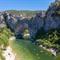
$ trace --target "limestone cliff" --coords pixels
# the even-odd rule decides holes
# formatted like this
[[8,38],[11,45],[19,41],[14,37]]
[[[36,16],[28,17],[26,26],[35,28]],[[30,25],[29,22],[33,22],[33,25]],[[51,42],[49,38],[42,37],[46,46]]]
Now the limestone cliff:
[[[36,34],[39,30],[43,28],[45,32],[46,31],[47,32],[52,29],[60,29],[60,0],[56,0],[53,4],[52,2],[51,4],[45,13],[44,11],[43,11],[37,14],[33,17],[31,19],[25,18],[24,19],[22,15],[22,17],[20,16],[13,15],[5,12],[4,11],[2,15],[0,15],[1,19],[0,17],[0,27],[1,25],[1,21],[3,24],[3,21],[5,21],[8,27],[14,31],[16,35],[21,37],[22,36],[23,36],[24,29],[28,28],[27,29],[29,30],[30,37],[33,37],[34,38]],[[2,17],[3,17],[3,18],[2,19]]]

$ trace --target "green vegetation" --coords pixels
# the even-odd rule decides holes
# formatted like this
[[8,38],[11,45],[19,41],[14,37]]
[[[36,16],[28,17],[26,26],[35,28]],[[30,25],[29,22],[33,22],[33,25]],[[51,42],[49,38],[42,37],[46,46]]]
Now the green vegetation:
[[30,36],[28,28],[26,28],[25,30],[24,28],[23,34],[23,38],[27,40],[28,38],[29,40]]
[[3,56],[2,55],[2,50],[7,47],[5,46],[8,46],[9,42],[8,40],[11,33],[10,34],[9,28],[8,30],[5,26],[5,28],[0,29],[0,60],[4,60]]
[[36,11],[26,10],[19,10],[21,11],[13,10],[9,10],[6,12],[8,12],[15,15],[20,15],[18,16],[22,15],[27,17],[30,16],[31,17],[37,13],[41,12],[40,11]]
[[16,41],[10,41],[10,45],[13,49],[13,50],[16,54],[16,60],[54,60],[54,56],[52,56],[52,54],[46,51],[41,48],[40,48],[37,46],[33,44],[28,40],[29,41],[23,40],[18,40]]
[[9,44],[7,43],[10,35],[10,31],[6,28],[2,28],[1,30],[0,28],[0,46],[3,45],[3,46],[7,46]]
[[[37,43],[37,44],[41,45],[40,44],[48,48],[52,48],[57,50],[58,53],[60,50],[60,32],[59,34],[60,31],[58,30],[51,30],[47,33],[40,33],[36,35],[36,37],[37,41],[36,39]],[[40,34],[40,35],[39,36],[39,34]]]

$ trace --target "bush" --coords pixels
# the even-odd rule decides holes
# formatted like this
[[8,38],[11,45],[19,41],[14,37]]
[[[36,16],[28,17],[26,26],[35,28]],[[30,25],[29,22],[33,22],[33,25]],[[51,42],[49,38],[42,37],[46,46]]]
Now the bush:
[[[48,31],[47,33],[44,34],[40,34],[40,36],[39,39],[36,40],[38,42],[38,45],[39,43],[48,48],[54,48],[54,49],[57,49],[58,51],[60,51],[60,44],[59,44],[60,42],[57,41],[60,41],[60,35],[58,30],[50,30],[50,31]],[[38,35],[37,35],[38,36]],[[43,36],[43,37],[42,36]],[[41,38],[42,37],[42,38]]]

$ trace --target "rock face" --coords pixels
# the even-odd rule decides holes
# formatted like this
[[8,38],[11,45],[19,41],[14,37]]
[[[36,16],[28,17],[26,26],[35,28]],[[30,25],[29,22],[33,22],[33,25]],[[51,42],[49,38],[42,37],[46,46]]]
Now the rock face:
[[7,25],[11,30],[15,31],[15,27],[17,20],[14,15],[12,15],[6,12],[5,11],[3,15],[5,20],[5,21]]
[[42,15],[41,14],[43,13],[40,13],[38,14],[34,17],[29,20],[28,19],[18,20],[20,21],[16,24],[18,24],[16,29],[15,30],[15,31],[17,35],[18,36],[19,36],[23,35],[24,29],[28,28],[26,29],[28,29],[30,34],[30,38],[33,37],[34,39],[35,35],[39,29],[43,27],[44,21]]
[[18,37],[22,38],[24,30],[24,29],[28,29],[30,34],[30,39],[32,37],[33,39],[38,31],[39,30],[43,28],[45,32],[46,31],[47,32],[52,29],[60,29],[60,0],[56,0],[55,2],[51,4],[46,12],[47,13],[43,12],[43,11],[37,14],[35,14],[37,15],[33,17],[30,19],[26,19],[28,18],[21,19],[24,17],[21,17],[21,18],[14,15],[9,14],[5,12],[4,14],[0,16],[0,25],[3,20],[2,16],[3,18],[4,16],[4,19],[8,27],[14,31],[17,37],[20,36]]
[[60,28],[60,2],[56,1],[58,2],[53,3],[53,5],[51,5],[47,11],[45,19],[45,22],[44,29],[47,31],[51,29],[56,29]]
[[23,34],[25,29],[28,29],[29,31],[28,23],[29,23],[27,19],[22,19],[24,20],[18,20],[16,24],[16,28],[15,31],[16,37],[21,38],[23,38]]
[[30,34],[30,38],[35,36],[35,35],[40,28],[42,28],[43,24],[44,24],[43,17],[41,14],[43,13],[39,13],[34,17],[29,20],[25,18],[22,20],[19,18],[17,20],[16,15],[14,18],[14,16],[10,14],[5,12],[3,16],[4,16],[5,21],[9,28],[13,30],[15,32],[16,36],[19,36],[17,37],[22,38],[24,30],[25,29],[27,28],[28,29]]
[[44,24],[44,21],[42,16],[40,12],[39,14],[36,14],[36,16],[32,18],[30,23],[29,26],[30,36],[34,38],[38,30],[42,28]]
[[5,21],[4,23],[4,18],[1,12],[0,15],[0,28],[2,28],[6,26]]

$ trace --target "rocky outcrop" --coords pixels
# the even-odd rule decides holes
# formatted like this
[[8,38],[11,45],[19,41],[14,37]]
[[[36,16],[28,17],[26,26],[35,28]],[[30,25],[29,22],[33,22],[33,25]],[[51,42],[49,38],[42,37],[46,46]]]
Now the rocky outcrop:
[[27,29],[29,30],[30,38],[35,38],[35,36],[38,30],[42,28],[44,24],[44,19],[43,21],[44,14],[42,17],[42,12],[37,14],[35,14],[37,15],[33,17],[29,20],[25,18],[25,19],[17,21],[17,25],[16,23],[17,26],[15,30],[16,35],[20,37],[21,37],[21,34],[23,36],[24,29],[28,28]]
[[15,28],[17,20],[15,16],[10,14],[6,12],[3,13],[3,14],[5,21],[6,25],[7,23],[7,27],[8,27],[13,31],[15,31]]
[[43,15],[42,17],[42,12],[37,14],[36,15],[36,16],[31,19],[29,26],[30,36],[34,38],[35,38],[35,36],[38,30],[42,28],[44,24]]
[[[15,32],[16,36],[19,36],[20,38],[23,36],[24,29],[26,29],[27,28],[29,30],[29,33],[30,33],[30,37],[32,37],[35,38],[36,33],[38,32],[39,30],[43,28],[45,32],[48,32],[49,30],[51,30],[51,29],[60,29],[60,0],[57,0],[49,6],[48,10],[45,13],[44,11],[41,12],[35,15],[37,15],[31,18],[31,19],[28,19],[28,18],[23,18],[23,16],[22,17],[16,16],[16,15],[11,15],[11,14],[4,12],[3,15],[0,16],[1,17],[1,19],[0,19],[0,25],[2,21],[5,20],[6,23],[8,27]],[[2,17],[4,17],[2,18]],[[0,26],[1,26],[1,25]]]
[[45,22],[44,28],[46,32],[47,31],[51,29],[56,29],[60,28],[60,1],[57,1],[53,3],[48,9],[46,13]]
[[2,28],[6,26],[4,19],[4,18],[1,12],[0,13],[0,28]]
[[23,38],[23,34],[25,29],[28,29],[29,31],[28,23],[29,25],[29,21],[26,19],[22,19],[24,20],[18,20],[16,24],[16,25],[15,29],[16,27],[15,31],[16,37],[21,38]]

